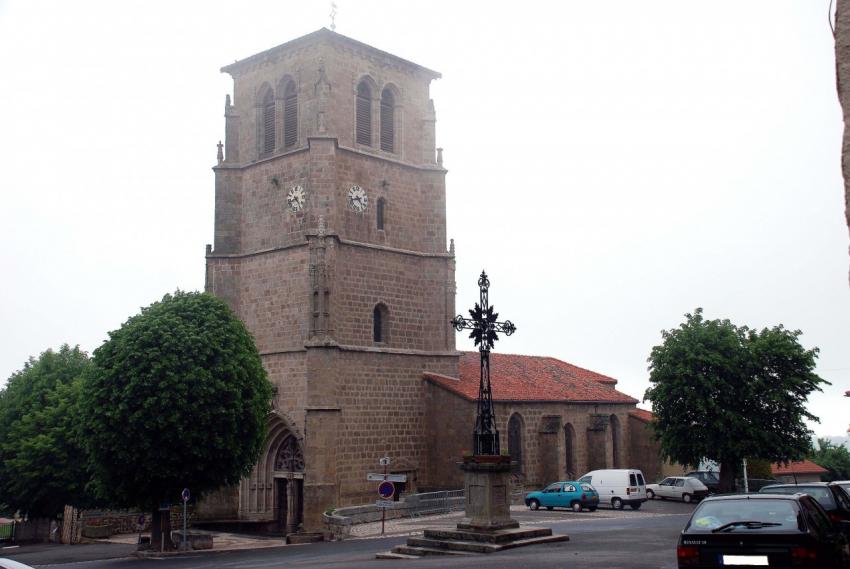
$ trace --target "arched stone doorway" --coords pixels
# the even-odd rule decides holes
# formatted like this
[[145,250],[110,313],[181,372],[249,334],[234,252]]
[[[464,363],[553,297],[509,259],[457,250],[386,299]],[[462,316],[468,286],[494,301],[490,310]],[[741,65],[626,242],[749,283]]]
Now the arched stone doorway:
[[575,431],[571,423],[567,423],[564,427],[565,453],[565,466],[566,478],[570,480],[576,480],[579,474],[577,471],[575,442],[576,438]]
[[304,459],[301,447],[295,436],[290,433],[286,435],[278,448],[275,458],[273,475],[275,482],[275,517],[283,534],[288,535],[298,532],[303,521],[303,495]]

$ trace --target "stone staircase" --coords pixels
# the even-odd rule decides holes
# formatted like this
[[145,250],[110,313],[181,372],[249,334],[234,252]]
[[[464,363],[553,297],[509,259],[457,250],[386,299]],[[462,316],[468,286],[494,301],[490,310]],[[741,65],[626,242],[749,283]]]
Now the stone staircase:
[[552,530],[548,528],[517,528],[483,531],[468,529],[425,529],[423,537],[412,537],[407,540],[407,544],[394,547],[390,552],[376,554],[377,559],[408,559],[431,555],[471,555],[493,553],[512,548],[545,543],[568,541],[569,535],[553,535]]

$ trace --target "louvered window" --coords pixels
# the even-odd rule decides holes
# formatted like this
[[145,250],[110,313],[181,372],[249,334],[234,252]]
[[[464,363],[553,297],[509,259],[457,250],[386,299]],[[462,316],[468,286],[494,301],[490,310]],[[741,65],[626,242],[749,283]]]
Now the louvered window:
[[381,141],[381,150],[390,152],[394,152],[394,98],[392,92],[388,89],[384,89],[382,93],[380,111],[380,115],[381,123],[380,127]]
[[372,142],[371,115],[371,90],[365,82],[361,82],[358,86],[357,92],[356,109],[356,139],[357,143],[371,146]]
[[273,152],[275,147],[275,104],[273,91],[270,88],[266,93],[263,102],[262,116],[263,132],[263,153],[268,154]]
[[289,147],[295,145],[297,141],[297,93],[294,81],[290,81],[287,85],[285,90],[284,107],[284,143],[285,147]]

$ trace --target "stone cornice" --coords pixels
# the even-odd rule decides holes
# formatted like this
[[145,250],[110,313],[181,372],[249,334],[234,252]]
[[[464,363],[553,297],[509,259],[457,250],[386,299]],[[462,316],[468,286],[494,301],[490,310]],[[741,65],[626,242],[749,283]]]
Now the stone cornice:
[[[341,238],[335,233],[327,233],[325,237],[334,239],[341,245],[358,248],[363,248],[403,255],[424,258],[437,258],[452,259],[455,257],[452,253],[446,252],[423,252],[391,247],[383,245],[361,242]],[[206,259],[237,259],[246,258],[274,253],[309,246],[309,242],[306,240],[303,242],[289,244],[265,249],[261,249],[244,253],[219,253],[212,252],[206,255]],[[309,231],[305,233],[305,238],[318,237],[318,234],[314,231]]]
[[436,164],[429,164],[419,165],[396,159],[382,151],[374,153],[346,146],[340,145],[337,137],[329,136],[311,136],[307,138],[308,144],[304,146],[263,157],[255,161],[244,163],[229,163],[225,161],[212,167],[213,171],[244,170],[281,158],[310,151],[312,141],[333,141],[336,149],[345,152],[393,164],[405,168],[424,172],[447,173],[448,169]]

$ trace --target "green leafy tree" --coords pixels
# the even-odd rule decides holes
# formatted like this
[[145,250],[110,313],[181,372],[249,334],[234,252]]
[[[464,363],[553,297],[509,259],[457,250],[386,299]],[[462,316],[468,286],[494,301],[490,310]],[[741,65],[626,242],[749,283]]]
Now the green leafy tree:
[[806,396],[826,381],[814,373],[817,348],[806,350],[798,342],[801,331],[788,331],[781,325],[759,331],[734,325],[728,320],[705,320],[699,307],[678,328],[662,332],[663,344],[654,347],[648,360],[651,386],[644,397],[651,402],[656,419],[654,426],[664,456],[685,465],[697,465],[706,458],[721,463],[720,482],[722,491],[732,490],[743,458],[754,456],[776,462],[785,462],[805,456],[811,447],[811,433],[805,426],[804,419],[819,421],[805,409]]
[[[223,301],[208,294],[176,291],[127,320],[120,329],[110,333],[110,339],[94,352],[94,366],[83,387],[83,424],[94,473],[97,495],[117,506],[138,506],[153,512],[153,536],[161,532],[167,536],[168,515],[161,517],[157,506],[164,502],[177,502],[184,486],[197,496],[225,485],[232,485],[248,474],[258,458],[263,444],[272,391],[252,337]],[[160,546],[160,538],[153,538],[154,546]]]
[[83,446],[79,438],[78,408],[81,378],[90,365],[89,356],[78,347],[70,348],[66,343],[56,352],[50,349],[44,352],[36,359],[31,357],[22,369],[11,376],[4,390],[0,391],[0,432],[4,433],[0,441],[0,495],[10,509],[28,512],[30,516],[54,516],[62,511],[65,504],[90,505],[91,497],[85,491],[89,478]]
[[825,438],[817,438],[818,448],[809,455],[809,459],[816,464],[829,470],[829,480],[846,480],[850,479],[850,452],[845,445],[835,445]]

